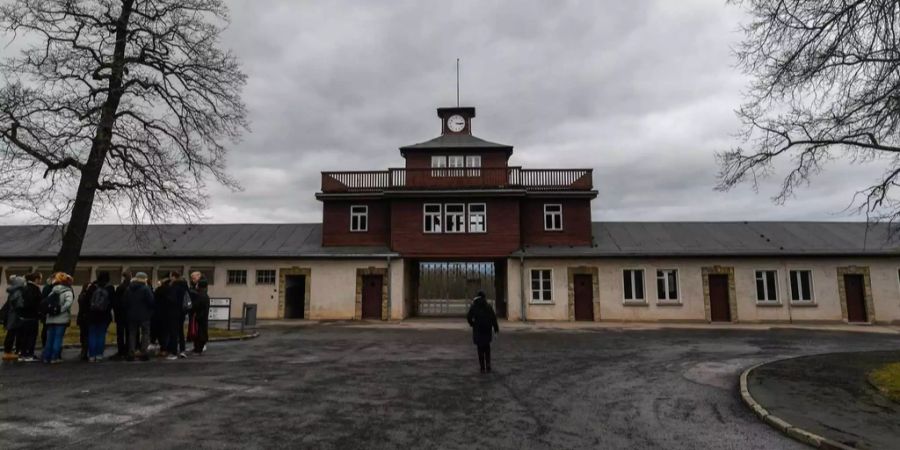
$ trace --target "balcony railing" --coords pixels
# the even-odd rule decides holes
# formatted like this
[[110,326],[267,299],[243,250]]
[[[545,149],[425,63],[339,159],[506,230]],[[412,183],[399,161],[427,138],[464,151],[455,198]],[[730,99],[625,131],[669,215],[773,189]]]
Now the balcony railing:
[[356,171],[322,172],[322,193],[354,193],[377,192],[387,190],[471,189],[493,189],[518,188],[535,191],[591,190],[593,186],[592,181],[592,169],[523,169],[519,167],[484,167],[480,168],[425,168],[417,169],[393,168],[382,171]]

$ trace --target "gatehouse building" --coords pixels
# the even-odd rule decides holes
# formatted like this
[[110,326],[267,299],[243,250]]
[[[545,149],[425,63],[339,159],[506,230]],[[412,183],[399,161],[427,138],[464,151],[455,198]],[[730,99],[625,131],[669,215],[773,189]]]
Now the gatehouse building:
[[[79,286],[100,272],[145,271],[156,281],[172,270],[203,272],[210,283],[210,296],[232,298],[232,316],[240,315],[243,302],[257,304],[259,318],[331,320],[397,320],[412,317],[451,317],[464,315],[475,292],[483,289],[500,316],[511,320],[850,323],[900,323],[900,244],[890,238],[888,225],[853,222],[594,222],[590,203],[597,197],[591,168],[529,168],[516,166],[512,146],[483,140],[472,134],[475,107],[453,107],[437,109],[442,134],[431,140],[399,148],[403,167],[366,171],[327,171],[321,173],[321,190],[315,194],[323,208],[321,224],[205,224],[150,226],[90,225],[79,265],[74,275]],[[57,228],[45,226],[0,226],[0,288],[5,288],[9,276],[36,270],[48,273],[59,245]]]

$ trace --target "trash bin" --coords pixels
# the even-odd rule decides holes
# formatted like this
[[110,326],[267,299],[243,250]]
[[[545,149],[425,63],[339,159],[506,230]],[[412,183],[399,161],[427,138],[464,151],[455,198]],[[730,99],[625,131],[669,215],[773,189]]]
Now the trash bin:
[[249,303],[245,303],[243,306],[243,310],[241,326],[242,329],[247,328],[252,328],[256,327],[257,309],[257,304]]

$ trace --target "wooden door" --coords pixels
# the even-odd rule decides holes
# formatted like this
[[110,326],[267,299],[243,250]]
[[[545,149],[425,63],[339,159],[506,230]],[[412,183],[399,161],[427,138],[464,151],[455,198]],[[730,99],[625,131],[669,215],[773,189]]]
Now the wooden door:
[[574,318],[578,321],[594,321],[593,302],[593,296],[592,275],[588,274],[575,274],[573,278],[574,288]]
[[304,318],[305,308],[305,275],[285,275],[285,305],[284,318],[289,319],[300,319]]
[[710,304],[710,313],[711,321],[718,322],[731,322],[728,280],[728,275],[724,274],[710,274],[708,277]]
[[362,306],[362,319],[375,319],[380,320],[382,317],[382,300],[383,278],[381,275],[363,275]]
[[848,322],[868,322],[865,300],[865,295],[864,280],[862,275],[854,274],[844,275],[844,284],[847,307],[847,314]]

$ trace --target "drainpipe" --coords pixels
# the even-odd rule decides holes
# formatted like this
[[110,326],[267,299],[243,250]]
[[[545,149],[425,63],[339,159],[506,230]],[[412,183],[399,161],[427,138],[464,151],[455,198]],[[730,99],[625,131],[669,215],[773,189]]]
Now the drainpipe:
[[524,257],[523,253],[520,257],[520,294],[521,314],[521,318],[522,322],[526,322],[526,312],[525,289],[525,282]]
[[387,257],[387,294],[387,309],[388,313],[387,316],[387,320],[390,320],[392,315],[392,278],[391,264],[392,260],[390,254]]

